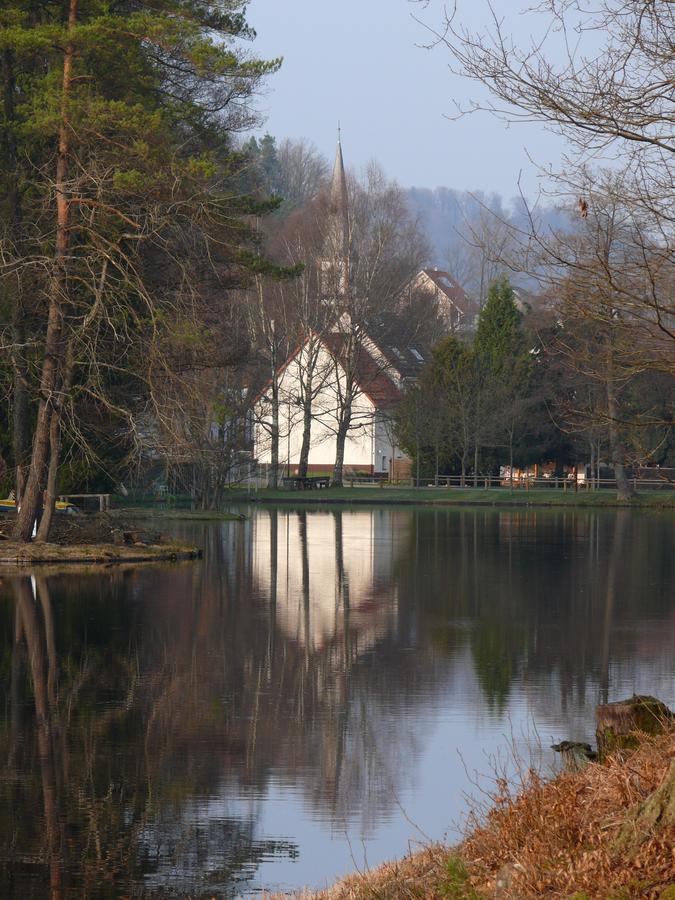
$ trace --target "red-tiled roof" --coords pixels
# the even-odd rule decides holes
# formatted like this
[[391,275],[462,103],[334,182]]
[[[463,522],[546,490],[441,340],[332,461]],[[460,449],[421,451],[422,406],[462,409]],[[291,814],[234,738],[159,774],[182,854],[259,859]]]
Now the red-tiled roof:
[[[387,372],[387,367],[373,358],[363,346],[359,346],[356,351],[356,357],[354,363],[354,374],[360,391],[366,395],[378,409],[386,409],[394,406],[402,399],[402,394]],[[332,356],[339,361],[344,358],[346,345],[346,336],[339,332],[332,332],[322,336],[322,341]]]

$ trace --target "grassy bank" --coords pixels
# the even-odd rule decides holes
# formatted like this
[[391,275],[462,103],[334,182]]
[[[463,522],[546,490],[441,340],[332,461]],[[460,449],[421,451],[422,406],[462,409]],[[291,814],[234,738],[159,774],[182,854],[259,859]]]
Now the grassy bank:
[[239,521],[241,516],[227,512],[207,510],[203,511],[175,508],[167,508],[123,507],[110,510],[109,514],[114,517],[133,521],[148,520],[213,521]]
[[329,890],[312,895],[317,900],[385,900],[403,898],[449,898],[464,900],[498,897],[508,900],[536,898],[568,898],[572,900],[649,898],[655,900],[675,900],[675,729],[657,738],[646,738],[630,755],[610,757],[604,764],[591,764],[578,772],[565,772],[547,783],[532,773],[515,793],[499,778],[487,812],[477,809],[470,822],[467,837],[456,849],[438,845],[426,848],[401,861],[343,880]]
[[3,541],[0,545],[0,567],[9,567],[57,564],[103,564],[132,563],[197,559],[202,555],[200,549],[176,542],[164,542],[160,544],[124,545],[109,543],[91,544],[21,543],[10,541]]
[[163,534],[159,531],[151,531],[129,521],[132,517],[103,512],[77,515],[56,515],[52,524],[49,542],[37,542],[21,543],[13,540],[14,514],[4,514],[0,519],[0,567],[16,567],[37,565],[138,563],[195,559],[201,557],[201,551],[196,547]]
[[631,502],[618,501],[613,491],[565,491],[553,488],[511,491],[507,488],[453,488],[345,487],[324,489],[315,491],[296,491],[263,489],[247,492],[234,489],[226,501],[231,502],[289,503],[299,505],[334,504],[371,505],[387,504],[449,506],[582,507],[675,508],[675,490],[649,491],[640,492]]

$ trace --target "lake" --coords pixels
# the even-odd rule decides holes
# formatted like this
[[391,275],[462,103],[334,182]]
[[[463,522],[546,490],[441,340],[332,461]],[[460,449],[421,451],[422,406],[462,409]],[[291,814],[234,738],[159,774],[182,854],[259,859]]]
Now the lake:
[[556,764],[548,745],[563,738],[593,740],[595,704],[644,692],[675,704],[675,518],[671,511],[416,508],[408,507],[297,509],[285,506],[253,509],[245,522],[169,522],[166,528],[205,548],[201,562],[10,577],[0,581],[0,761],[0,882],[6,897],[225,897],[258,891],[324,886],[337,876],[393,858],[430,839],[456,840],[477,782],[501,767]]

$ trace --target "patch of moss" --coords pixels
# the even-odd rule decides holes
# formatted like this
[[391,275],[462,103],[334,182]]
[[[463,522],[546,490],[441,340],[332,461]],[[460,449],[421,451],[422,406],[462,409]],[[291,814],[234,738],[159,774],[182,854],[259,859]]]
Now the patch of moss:
[[[608,900],[632,900],[636,897],[646,896],[653,887],[654,882],[650,879],[637,879],[630,882],[623,888],[608,895]],[[675,894],[672,895],[675,899]]]
[[462,859],[459,856],[453,855],[448,858],[446,865],[446,878],[441,886],[442,893],[444,897],[454,900],[480,900],[480,896],[468,883],[468,871]]
[[675,900],[675,883],[672,883],[663,890],[659,896],[659,900]]

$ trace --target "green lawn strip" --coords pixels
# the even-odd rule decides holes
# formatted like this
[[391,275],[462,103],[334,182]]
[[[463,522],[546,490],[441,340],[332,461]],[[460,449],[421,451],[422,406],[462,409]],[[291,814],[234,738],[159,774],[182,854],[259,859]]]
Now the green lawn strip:
[[649,491],[639,492],[635,499],[629,502],[617,500],[612,491],[564,491],[556,488],[511,491],[506,488],[399,488],[379,487],[349,488],[345,487],[303,491],[262,489],[249,491],[233,490],[224,502],[241,503],[257,502],[268,503],[288,503],[296,505],[337,503],[361,505],[402,504],[406,505],[511,506],[520,507],[539,506],[634,508],[675,508],[675,490]]

